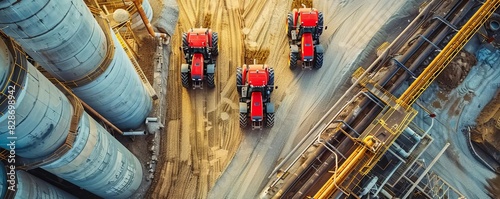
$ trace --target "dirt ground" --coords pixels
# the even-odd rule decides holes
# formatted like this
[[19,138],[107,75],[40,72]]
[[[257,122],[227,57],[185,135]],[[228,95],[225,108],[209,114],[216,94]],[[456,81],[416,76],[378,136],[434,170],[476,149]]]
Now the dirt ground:
[[140,39],[140,46],[137,47],[136,51],[138,56],[137,57],[139,63],[146,77],[150,83],[154,81],[153,77],[154,67],[154,62],[151,60],[154,56],[156,50],[156,46],[155,39],[152,37],[148,36],[141,36]]
[[[500,92],[497,90],[496,96],[485,106],[477,119],[476,118],[477,123],[476,130],[472,136],[474,141],[478,143],[484,143],[492,147],[498,151],[500,151]],[[500,157],[497,157],[497,161],[500,161]]]
[[466,51],[461,51],[453,60],[443,71],[436,79],[440,87],[445,91],[449,91],[457,87],[461,83],[462,83],[465,78],[472,67],[476,64],[476,60],[474,55]]
[[[155,182],[151,188],[149,198],[207,198],[207,193],[230,161],[239,145],[241,137],[237,119],[237,94],[233,83],[235,68],[243,63],[243,35],[241,30],[242,24],[241,13],[239,9],[229,9],[238,6],[234,1],[192,1],[178,1],[179,11],[179,19],[177,28],[171,40],[172,50],[169,67],[166,128],[162,138],[161,158]],[[183,88],[180,83],[180,65],[185,62],[182,53],[179,49],[181,41],[180,35],[192,28],[202,26],[209,27],[219,35],[219,53],[216,72],[216,88],[212,89],[194,90]]]

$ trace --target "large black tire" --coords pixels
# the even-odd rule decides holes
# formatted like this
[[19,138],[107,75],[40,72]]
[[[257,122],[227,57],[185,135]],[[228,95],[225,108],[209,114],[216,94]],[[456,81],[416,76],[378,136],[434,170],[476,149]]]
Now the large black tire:
[[207,87],[208,86],[210,88],[214,88],[215,86],[214,74],[212,73],[208,73],[206,76]]
[[324,20],[323,14],[322,12],[318,12],[318,29],[317,34],[318,32],[318,37],[322,34],[323,30],[323,26]]
[[315,53],[314,64],[314,69],[320,69],[322,67],[323,61],[323,53]]
[[293,29],[293,14],[291,13],[289,13],[287,17],[287,34],[290,39],[291,39],[291,32]]
[[291,52],[290,53],[289,62],[289,66],[291,70],[294,70],[297,66],[297,53]]
[[272,92],[274,88],[274,70],[273,68],[269,68],[268,70],[269,74],[268,84],[267,85],[270,92]]
[[239,116],[240,128],[246,128],[248,124],[248,118],[247,113],[240,113]]
[[218,55],[218,33],[216,32],[212,32],[212,46],[211,51],[212,49],[211,53],[213,57],[214,55],[214,57]]
[[274,115],[275,117],[274,113],[266,113],[266,117],[265,124],[266,127],[270,128],[274,126]]
[[242,78],[242,69],[241,67],[237,67],[236,70],[236,82],[237,90],[241,97],[241,89],[243,85]]
[[181,72],[181,76],[182,86],[186,88],[189,88],[190,86],[190,77],[189,73]]
[[183,33],[182,36],[182,49],[184,54],[187,54],[188,52],[189,47],[187,37],[187,33]]

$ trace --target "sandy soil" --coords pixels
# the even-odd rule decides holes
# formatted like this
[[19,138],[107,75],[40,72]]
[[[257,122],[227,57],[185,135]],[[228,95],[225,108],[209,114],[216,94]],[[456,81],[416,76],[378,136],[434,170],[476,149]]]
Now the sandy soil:
[[[236,66],[241,65],[243,58],[243,36],[241,32],[241,14],[237,3],[230,1],[194,1],[179,1],[179,19],[177,28],[171,41],[172,47],[172,52],[170,61],[168,83],[168,94],[167,126],[166,131],[162,138],[164,145],[161,156],[164,160],[164,164],[160,166],[156,186],[152,188],[151,198],[206,198],[209,190],[234,155],[242,136],[238,126],[238,114],[237,95],[234,83],[234,74]],[[191,90],[183,88],[180,83],[180,65],[185,62],[182,53],[179,49],[181,40],[179,35],[191,28],[202,26],[209,27],[219,35],[219,55],[216,72],[216,89]]]
[[470,70],[472,66],[474,66],[476,62],[476,59],[474,55],[466,51],[463,51],[457,55],[453,60],[443,71],[436,79],[440,87],[445,91],[449,91],[457,87],[461,83],[462,83],[465,78]]
[[145,75],[149,82],[154,82],[153,76],[154,68],[154,64],[151,59],[153,58],[156,50],[156,42],[153,37],[149,37],[149,35],[147,36],[142,36],[140,41],[140,46],[137,47],[137,53],[138,57],[137,58],[140,65]]

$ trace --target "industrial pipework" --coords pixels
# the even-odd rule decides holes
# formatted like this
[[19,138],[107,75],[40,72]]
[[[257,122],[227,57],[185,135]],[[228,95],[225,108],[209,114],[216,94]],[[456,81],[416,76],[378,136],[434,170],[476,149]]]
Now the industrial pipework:
[[0,146],[13,154],[16,167],[28,169],[40,167],[63,179],[104,198],[128,198],[140,187],[143,173],[141,164],[136,157],[115,139],[98,123],[85,112],[81,103],[75,96],[59,82],[57,88],[33,66],[26,59],[26,54],[13,42],[0,34]]
[[[10,167],[6,169],[4,164],[0,161],[0,198],[13,198],[17,199],[30,198],[41,198],[64,199],[76,199],[76,197],[46,182],[24,171],[20,170],[11,170]],[[14,188],[10,183],[14,183],[13,180],[17,184]]]
[[120,129],[127,130],[139,127],[152,109],[152,101],[127,55],[119,43],[105,20],[99,17],[95,19],[83,0],[39,0],[35,1],[0,1],[0,29],[19,43],[30,57],[39,64],[49,73],[63,83],[72,88],[75,94],[108,120]]

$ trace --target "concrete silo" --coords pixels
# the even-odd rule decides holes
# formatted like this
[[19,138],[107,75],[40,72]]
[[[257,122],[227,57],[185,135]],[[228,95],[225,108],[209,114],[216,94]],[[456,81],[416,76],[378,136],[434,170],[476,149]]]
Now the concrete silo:
[[70,87],[76,95],[117,127],[123,130],[137,128],[144,120],[152,109],[152,100],[143,85],[131,62],[121,46],[117,41],[114,34],[104,19],[99,18],[95,19],[90,10],[82,0],[27,0],[17,1],[9,0],[0,2],[0,30],[20,44],[27,54],[54,77]]
[[[0,101],[0,147],[14,152],[16,165],[28,168],[40,167],[63,179],[104,198],[126,198],[132,195],[140,186],[143,174],[142,167],[137,158],[114,138],[99,124],[84,111],[81,102],[60,84],[59,89],[26,60],[26,56],[17,45],[5,37],[1,37],[0,42]],[[14,142],[14,150],[10,147]],[[14,88],[14,92],[10,92]]]
[[[31,198],[40,198],[65,199],[76,199],[76,197],[36,177],[24,171],[9,170],[11,168],[5,168],[3,163],[0,161],[0,198],[12,198],[16,199]],[[12,180],[16,180],[16,187],[13,186]]]

